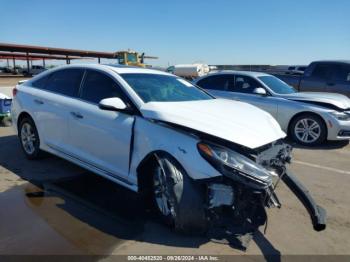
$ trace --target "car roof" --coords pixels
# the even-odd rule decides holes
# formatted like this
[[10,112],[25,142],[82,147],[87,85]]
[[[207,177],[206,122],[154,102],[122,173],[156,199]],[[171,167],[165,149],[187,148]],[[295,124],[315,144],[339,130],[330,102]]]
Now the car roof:
[[319,60],[317,61],[312,62],[314,63],[341,63],[350,64],[350,60]]
[[174,76],[174,75],[167,73],[163,71],[152,69],[139,67],[131,66],[126,66],[115,64],[117,65],[111,64],[107,64],[109,65],[103,64],[72,64],[68,65],[64,65],[56,68],[58,69],[71,68],[86,68],[107,70],[111,70],[119,74],[130,73],[136,73],[153,74],[157,74]]
[[269,74],[261,72],[247,71],[229,70],[220,70],[218,71],[213,71],[211,72],[207,75],[206,76],[214,75],[227,74],[236,74],[248,76],[254,77],[265,76],[272,76]]

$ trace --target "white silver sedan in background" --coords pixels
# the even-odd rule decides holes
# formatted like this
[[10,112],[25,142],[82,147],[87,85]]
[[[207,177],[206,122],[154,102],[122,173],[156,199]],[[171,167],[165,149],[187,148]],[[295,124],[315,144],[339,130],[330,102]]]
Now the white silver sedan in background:
[[278,122],[283,130],[295,141],[300,144],[307,145],[314,145],[319,144],[327,140],[346,140],[350,139],[350,99],[343,95],[331,93],[309,92],[297,92],[294,88],[277,78],[268,74],[256,72],[232,71],[222,71],[210,74],[195,80],[194,83],[208,91],[214,96],[224,98],[247,102],[260,108],[270,113]]

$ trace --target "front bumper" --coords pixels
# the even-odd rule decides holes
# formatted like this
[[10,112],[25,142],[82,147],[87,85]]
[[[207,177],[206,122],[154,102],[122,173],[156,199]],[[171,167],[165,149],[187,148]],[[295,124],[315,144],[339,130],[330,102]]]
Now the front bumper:
[[319,231],[323,231],[326,227],[326,210],[321,207],[322,206],[317,205],[307,189],[303,185],[291,172],[287,171],[281,177],[283,181],[291,190],[298,198],[307,210],[310,216],[313,226],[314,230]]
[[220,172],[223,176],[221,181],[216,180],[206,181],[212,184],[208,186],[209,209],[222,206],[227,206],[234,210],[239,214],[247,214],[251,221],[259,221],[255,225],[261,225],[265,223],[259,214],[257,216],[250,212],[252,210],[259,210],[266,207],[281,207],[280,202],[275,192],[275,189],[281,179],[284,182],[302,203],[309,214],[315,231],[323,231],[326,227],[326,211],[316,203],[309,192],[297,178],[291,172],[287,170],[286,164],[290,162],[291,158],[291,153],[292,147],[280,141],[278,141],[270,145],[258,149],[250,156],[255,158],[255,162],[270,173],[271,177],[270,183],[265,185],[257,184],[253,178],[244,176],[238,171],[223,165],[214,165]]
[[326,121],[328,132],[327,139],[330,140],[350,140],[350,121],[341,121],[337,119],[333,118],[331,118]]
[[[209,201],[208,205],[209,209],[222,206],[226,206],[233,207],[234,210],[240,210],[239,206],[244,206],[252,210],[257,209],[254,207],[261,205],[261,207],[281,207],[280,202],[275,192],[274,188],[276,184],[269,187],[264,190],[249,189],[245,188],[248,191],[242,195],[242,191],[238,189],[236,181],[232,183],[230,178],[226,177],[224,181],[210,181],[208,186],[209,190],[209,195],[208,197]],[[306,209],[311,219],[314,231],[322,231],[326,229],[326,217],[327,217],[325,209],[318,205],[313,198],[310,193],[300,181],[290,171],[286,170],[278,176],[296,196]],[[262,225],[267,221],[262,221],[263,222],[255,224]],[[243,201],[243,204],[238,203],[237,201]],[[244,212],[240,211],[238,212],[242,213]],[[240,192],[240,194],[236,193]]]

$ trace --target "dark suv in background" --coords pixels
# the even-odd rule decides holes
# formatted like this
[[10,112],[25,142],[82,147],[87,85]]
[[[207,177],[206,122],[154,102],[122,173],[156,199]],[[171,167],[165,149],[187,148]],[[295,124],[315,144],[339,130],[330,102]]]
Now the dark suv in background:
[[348,61],[320,61],[312,62],[306,69],[303,75],[299,76],[295,75],[274,75],[295,88],[299,91],[324,92],[340,93],[350,97],[350,60]]

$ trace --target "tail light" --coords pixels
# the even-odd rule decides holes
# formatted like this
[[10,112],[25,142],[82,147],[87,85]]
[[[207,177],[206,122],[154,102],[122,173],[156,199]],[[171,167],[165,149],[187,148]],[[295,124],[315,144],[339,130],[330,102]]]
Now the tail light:
[[12,90],[12,94],[14,98],[15,97],[17,93],[18,90],[15,88]]

